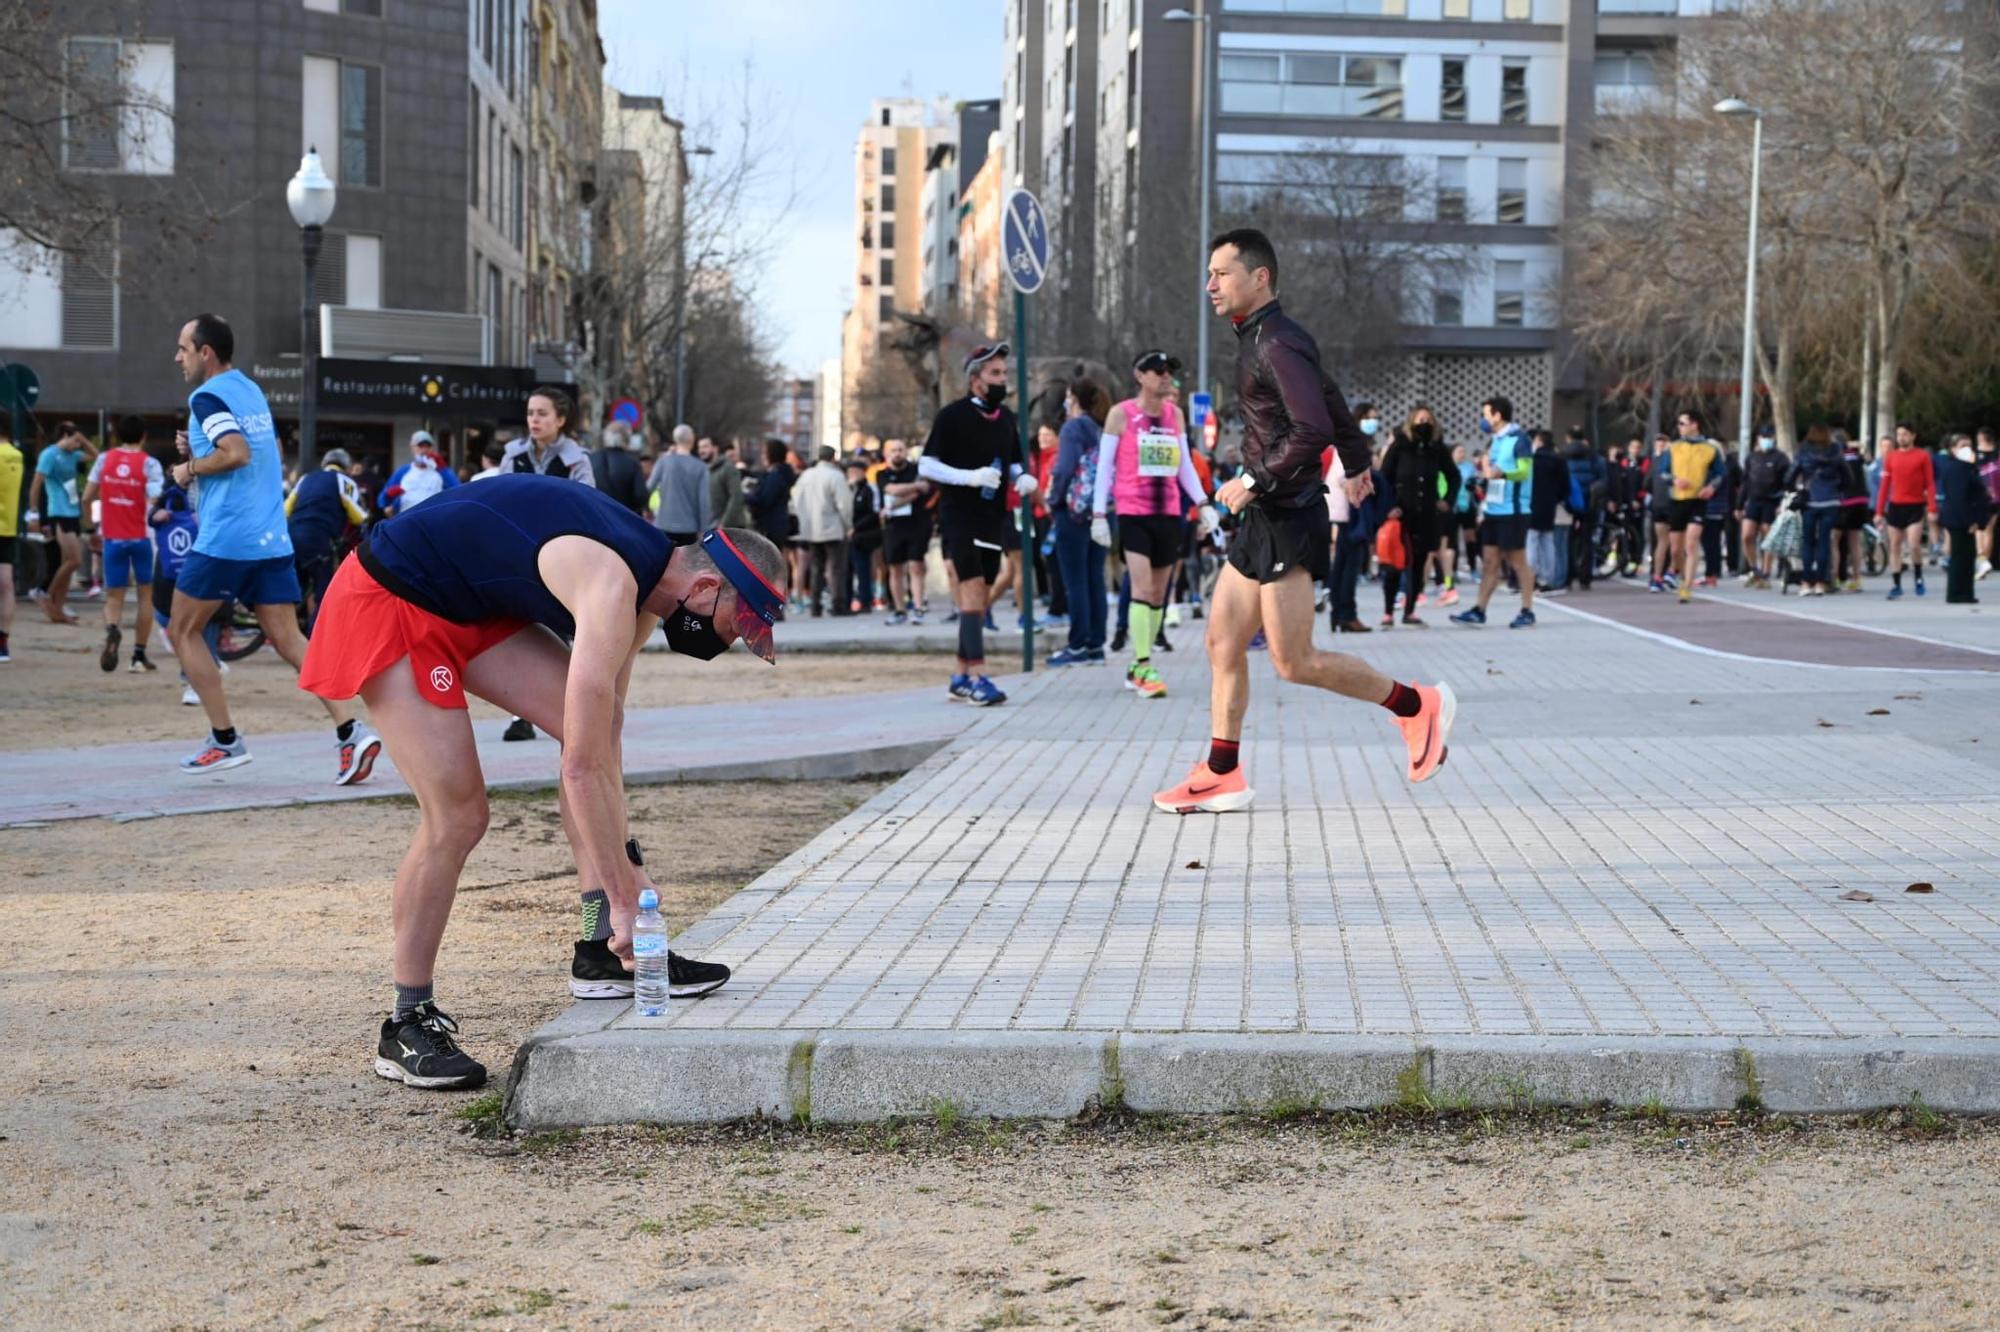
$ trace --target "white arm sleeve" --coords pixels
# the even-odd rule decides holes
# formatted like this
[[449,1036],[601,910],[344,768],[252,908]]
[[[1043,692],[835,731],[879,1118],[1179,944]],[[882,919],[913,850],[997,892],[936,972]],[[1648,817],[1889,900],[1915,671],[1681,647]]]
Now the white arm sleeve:
[[1096,474],[1094,479],[1092,513],[1102,517],[1108,514],[1116,468],[1116,456],[1121,437],[1106,432],[1102,437],[1097,459]]
[[158,460],[148,454],[145,465],[146,491],[149,500],[157,500],[164,491],[164,472]]
[[918,476],[937,483],[970,486],[975,484],[973,471],[950,466],[926,454],[918,460]]
[[1192,503],[1199,505],[1207,502],[1208,497],[1192,464],[1192,456],[1184,433],[1180,441],[1181,453],[1179,480],[1182,488]]

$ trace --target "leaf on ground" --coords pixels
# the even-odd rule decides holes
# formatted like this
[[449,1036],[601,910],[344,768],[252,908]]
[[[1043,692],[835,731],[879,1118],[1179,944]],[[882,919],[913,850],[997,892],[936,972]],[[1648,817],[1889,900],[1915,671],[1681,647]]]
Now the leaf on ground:
[[1871,716],[1886,716],[1891,715],[1890,710],[1883,708],[1870,709],[1866,715]]
[[1822,728],[1830,729],[1834,728],[1835,724],[1824,719],[1818,719],[1816,722],[1817,727]]
[[1926,894],[1935,892],[1934,885],[1928,882],[1919,881],[1910,884],[1905,888],[1905,893]]
[[1893,697],[1898,701],[1921,701],[1922,694],[1910,693],[1908,694],[1898,694]]
[[1874,896],[1862,890],[1855,889],[1842,893],[1839,900],[1855,902],[1871,902],[1875,900]]
[[1699,699],[1689,699],[1689,706],[1703,706],[1702,701]]
[[1203,862],[1196,860],[1192,860],[1187,863],[1186,868],[1192,870],[1204,868]]

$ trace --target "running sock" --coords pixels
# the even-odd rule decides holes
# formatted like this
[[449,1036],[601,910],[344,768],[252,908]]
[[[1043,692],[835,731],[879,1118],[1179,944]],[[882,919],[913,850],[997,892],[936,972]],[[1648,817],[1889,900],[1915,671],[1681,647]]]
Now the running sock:
[[1900,570],[1892,574],[1893,585],[1899,589],[1901,589],[1903,576]]
[[1215,736],[1211,741],[1208,762],[1209,769],[1217,775],[1224,775],[1235,770],[1239,761],[1240,741],[1226,740]]
[[355,731],[356,723],[354,719],[350,719],[337,725],[336,732],[338,740],[344,742],[351,740]]
[[968,662],[982,662],[985,656],[983,647],[984,615],[978,612],[961,612],[957,620],[958,642],[958,658]]
[[1400,683],[1392,683],[1391,692],[1381,704],[1396,716],[1404,718],[1416,716],[1421,709],[1421,698],[1413,687]]
[[226,747],[235,744],[238,737],[235,727],[212,729],[212,737],[217,744]]
[[596,942],[608,941],[612,936],[612,924],[610,919],[607,893],[603,889],[585,891],[580,895],[582,912],[580,937],[585,941]]
[[417,986],[407,986],[398,982],[394,985],[396,996],[393,1020],[399,1022],[410,1018],[419,1006],[434,1000],[434,987],[432,982]]

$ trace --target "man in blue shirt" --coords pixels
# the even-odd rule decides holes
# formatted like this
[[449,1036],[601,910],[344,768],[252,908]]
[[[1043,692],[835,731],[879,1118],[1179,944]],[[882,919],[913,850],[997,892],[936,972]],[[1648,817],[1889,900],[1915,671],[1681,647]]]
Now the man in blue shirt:
[[[221,317],[205,313],[188,322],[180,332],[176,355],[184,380],[191,384],[189,428],[177,442],[189,456],[173,468],[172,480],[194,494],[200,522],[193,546],[179,572],[167,631],[183,670],[200,699],[212,726],[209,741],[179,764],[188,773],[218,772],[250,762],[247,745],[232,726],[220,671],[203,644],[203,630],[225,600],[252,606],[268,641],[295,670],[303,661],[307,641],[296,620],[300,592],[286,520],[282,461],[269,405],[259,386],[233,367],[234,333]],[[382,743],[342,702],[321,700],[336,725],[336,784],[351,784],[367,779]]]
[[1497,396],[1487,399],[1481,406],[1481,430],[1493,436],[1488,452],[1478,465],[1487,485],[1479,536],[1482,549],[1480,589],[1476,606],[1451,617],[1454,623],[1477,626],[1486,624],[1486,609],[1500,581],[1503,560],[1514,572],[1521,591],[1522,609],[1510,623],[1511,628],[1532,627],[1536,622],[1532,609],[1535,581],[1526,553],[1528,524],[1533,502],[1532,457],[1528,434],[1513,419],[1514,410],[1508,399]]

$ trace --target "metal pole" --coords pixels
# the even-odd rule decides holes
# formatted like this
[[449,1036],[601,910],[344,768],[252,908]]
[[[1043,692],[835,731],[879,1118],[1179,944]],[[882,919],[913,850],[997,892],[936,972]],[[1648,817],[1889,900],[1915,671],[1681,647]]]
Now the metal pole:
[[1197,292],[1197,386],[1200,391],[1210,392],[1210,332],[1211,312],[1206,292],[1209,239],[1212,233],[1210,164],[1212,139],[1212,106],[1215,92],[1211,54],[1211,22],[1207,4],[1204,0],[1203,11],[1197,18],[1196,34],[1200,44],[1200,71],[1202,103],[1199,136],[1199,251],[1198,266],[1203,278]]
[[[675,349],[675,369],[674,420],[669,429],[685,422],[685,331],[683,327],[677,334]],[[684,301],[682,312],[677,318],[677,322],[685,322]]]
[[1756,318],[1756,291],[1761,174],[1761,144],[1762,114],[1757,114],[1753,121],[1753,165],[1750,194],[1741,393],[1739,424],[1739,452],[1747,464],[1753,425]]
[[[1022,565],[1019,586],[1022,620],[1022,655],[1024,672],[1033,672],[1035,648],[1035,601],[1034,560],[1036,552],[1032,497],[1022,499],[1019,511],[1022,551]],[[1020,405],[1017,420],[1022,467],[1033,473],[1033,463],[1030,449],[1032,404],[1030,396],[1030,376],[1027,337],[1026,296],[1017,289],[1014,304],[1015,333],[1013,351],[1018,360],[1018,400]]]
[[1874,325],[1872,305],[1864,323],[1864,343],[1862,365],[1861,402],[1859,424],[1856,434],[1856,443],[1873,446],[1874,387],[1873,379],[1874,371],[1873,340]]
[[298,471],[301,478],[311,474],[316,461],[316,408],[317,344],[313,298],[316,264],[323,237],[322,227],[310,226],[302,228],[303,266],[302,330]]

